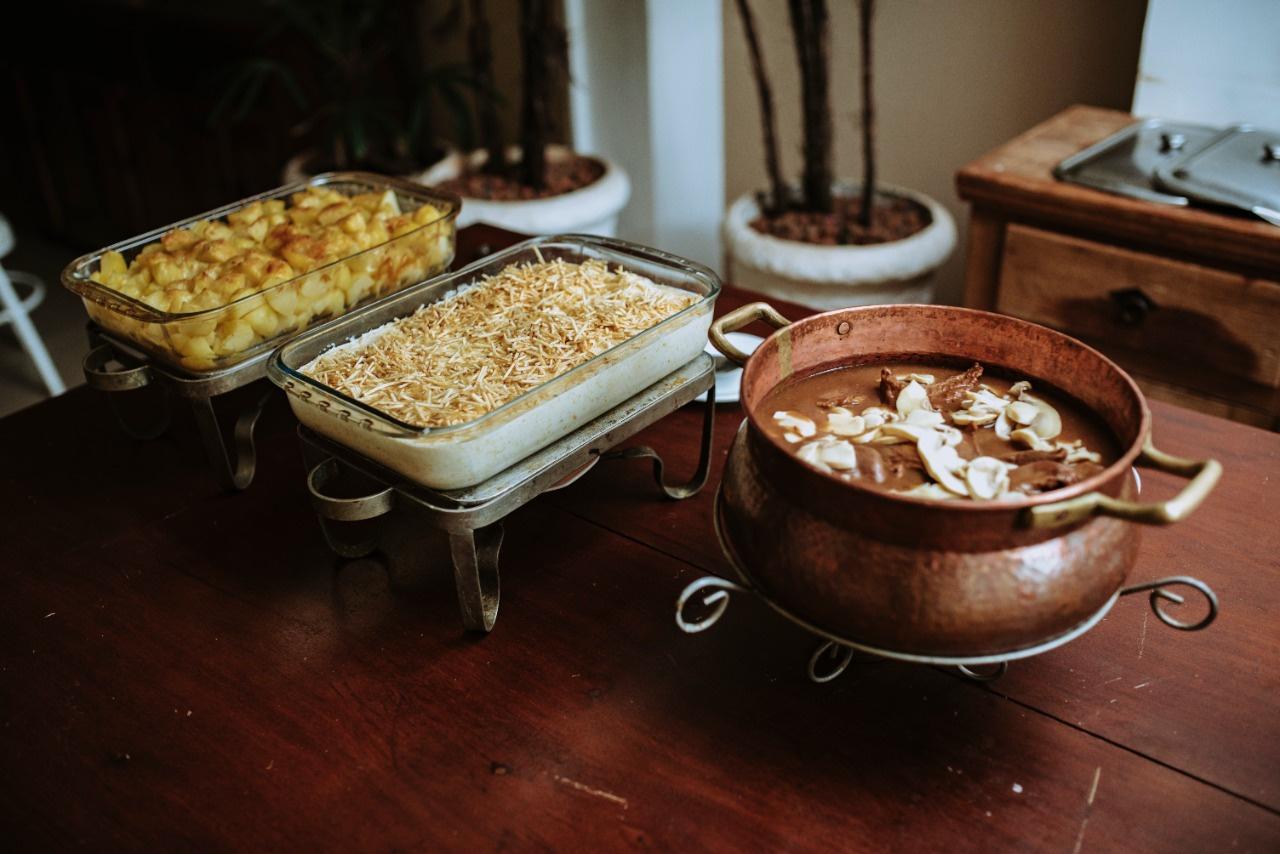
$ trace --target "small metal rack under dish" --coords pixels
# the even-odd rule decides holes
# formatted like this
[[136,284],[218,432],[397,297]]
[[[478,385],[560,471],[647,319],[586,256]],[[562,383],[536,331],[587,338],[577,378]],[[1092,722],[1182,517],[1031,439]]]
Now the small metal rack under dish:
[[[83,370],[88,386],[106,392],[121,429],[134,439],[152,439],[162,434],[170,424],[169,392],[189,402],[208,457],[220,484],[230,490],[244,490],[252,481],[257,466],[253,432],[266,404],[275,391],[266,387],[254,402],[238,413],[229,441],[219,425],[213,399],[233,391],[265,377],[271,351],[267,350],[223,370],[199,374],[189,374],[161,364],[124,340],[90,322],[88,329],[90,349],[83,359]],[[140,425],[122,410],[120,395],[149,386],[159,387],[166,395],[159,415]]]
[[[914,654],[867,645],[832,633],[793,613],[772,599],[754,580],[734,553],[723,533],[722,494],[717,489],[714,514],[715,529],[723,554],[737,577],[737,581],[713,575],[698,578],[686,586],[677,599],[675,618],[678,627],[686,633],[695,634],[713,627],[726,611],[731,593],[752,594],[781,616],[818,637],[821,641],[807,661],[807,676],[815,683],[829,682],[841,675],[853,661],[856,652],[868,657],[954,668],[967,678],[983,682],[995,680],[1007,671],[1009,662],[1042,654],[1072,641],[1094,628],[1122,596],[1149,591],[1150,606],[1159,620],[1169,627],[1184,631],[1198,631],[1207,627],[1217,618],[1218,598],[1209,586],[1200,580],[1185,576],[1174,576],[1122,587],[1096,612],[1067,632],[1035,645],[1000,654],[965,656],[941,656]],[[1185,597],[1169,588],[1187,587],[1203,596],[1208,611],[1195,622],[1183,622],[1165,611],[1162,602],[1184,605]],[[691,611],[703,610],[701,617],[691,617]]]
[[[652,459],[655,479],[667,498],[682,499],[696,494],[706,482],[710,466],[715,411],[714,362],[707,354],[700,356],[625,402],[509,468],[475,486],[443,492],[427,488],[301,425],[297,429],[308,469],[307,484],[327,543],[340,557],[365,557],[377,547],[376,537],[344,541],[333,523],[364,522],[386,516],[399,504],[411,508],[427,525],[447,533],[463,624],[468,630],[488,632],[495,623],[499,601],[498,555],[503,535],[502,519],[542,493],[567,485],[601,459]],[[665,481],[663,460],[654,450],[645,446],[614,450],[620,443],[699,396],[706,391],[698,467],[689,483],[671,486]],[[379,487],[368,494],[340,498],[324,491],[346,468]]]

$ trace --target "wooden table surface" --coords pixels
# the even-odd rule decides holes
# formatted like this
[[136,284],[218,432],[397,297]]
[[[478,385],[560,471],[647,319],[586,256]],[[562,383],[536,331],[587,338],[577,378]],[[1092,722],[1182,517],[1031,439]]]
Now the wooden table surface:
[[[278,395],[260,425],[258,478],[244,494],[219,493],[190,422],[149,443],[123,437],[102,394],[82,387],[0,421],[4,615],[0,625],[0,827],[19,847],[556,850],[639,847],[733,850],[1280,850],[1280,559],[1280,435],[1153,403],[1159,446],[1173,454],[1218,456],[1227,471],[1217,491],[1189,522],[1148,532],[1132,581],[1189,573],[1212,583],[1222,600],[1219,621],[1202,633],[1178,633],[1157,622],[1141,596],[1125,597],[1091,634],[1038,658],[1014,663],[1004,678],[983,686],[938,668],[858,661],[836,682],[815,686],[803,674],[815,640],[742,595],[706,634],[683,635],[672,622],[675,598],[693,578],[726,571],[711,533],[711,488],[683,503],[659,498],[645,462],[605,461],[568,490],[543,496],[509,518],[502,557],[503,603],[495,631],[483,639],[462,632],[443,546],[422,530],[390,529],[385,557],[342,562],[326,550],[307,500],[292,416]],[[680,474],[693,469],[701,414],[695,405],[641,433]],[[714,484],[741,411],[727,404],[717,419]],[[498,245],[499,232],[474,228],[463,243]],[[1151,494],[1170,494],[1174,481],[1150,474]],[[721,311],[742,303],[747,295],[727,290]]]

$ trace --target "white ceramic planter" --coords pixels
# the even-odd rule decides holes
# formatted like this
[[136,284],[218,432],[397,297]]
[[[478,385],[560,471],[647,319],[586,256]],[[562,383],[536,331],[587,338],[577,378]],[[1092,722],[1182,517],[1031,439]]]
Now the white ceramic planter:
[[[607,236],[616,236],[618,215],[630,199],[630,184],[626,173],[615,164],[603,158],[596,158],[605,166],[604,174],[595,182],[578,190],[542,199],[515,201],[493,201],[464,196],[462,209],[457,222],[459,228],[481,221],[526,234],[586,233]],[[457,177],[466,165],[477,170],[487,160],[487,152],[477,151],[467,155],[453,153],[411,180],[431,186]],[[570,150],[562,146],[550,146],[547,155],[549,159],[561,159],[571,155]],[[519,148],[511,148],[511,157],[519,156]]]
[[[728,210],[724,225],[724,235],[729,259],[729,280],[740,287],[821,310],[880,303],[930,303],[934,295],[933,273],[950,255],[956,243],[956,228],[950,213],[938,202],[919,192],[884,184],[879,191],[913,200],[928,208],[932,221],[925,229],[905,239],[888,243],[864,246],[822,246],[777,238],[755,231],[749,223],[760,214],[754,195],[745,195],[735,200]],[[843,194],[854,190],[844,185],[837,189]]]

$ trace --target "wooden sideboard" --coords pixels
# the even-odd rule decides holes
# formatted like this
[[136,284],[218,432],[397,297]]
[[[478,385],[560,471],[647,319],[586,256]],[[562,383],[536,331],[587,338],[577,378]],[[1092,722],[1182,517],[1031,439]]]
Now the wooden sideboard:
[[971,206],[965,296],[967,306],[999,311],[1058,328],[1103,350],[1132,373],[1149,396],[1259,426],[1280,429],[1280,228],[1250,218],[1207,210],[1159,205],[1057,181],[1051,173],[1057,163],[1136,120],[1126,113],[1076,105],[967,165],[957,173],[958,192]]

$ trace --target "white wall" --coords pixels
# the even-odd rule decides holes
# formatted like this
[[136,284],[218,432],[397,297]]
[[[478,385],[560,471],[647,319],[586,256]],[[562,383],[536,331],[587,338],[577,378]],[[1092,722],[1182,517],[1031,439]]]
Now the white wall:
[[633,198],[620,219],[618,235],[720,267],[719,226],[724,200],[723,67],[720,0],[565,0],[565,20],[569,31],[571,74],[569,99],[575,149],[586,153],[603,155],[619,163],[631,177]]
[[1134,112],[1141,116],[1179,119],[1219,126],[1247,121],[1280,130],[1280,0],[1150,0],[1142,44],[1139,75],[1134,96]]

